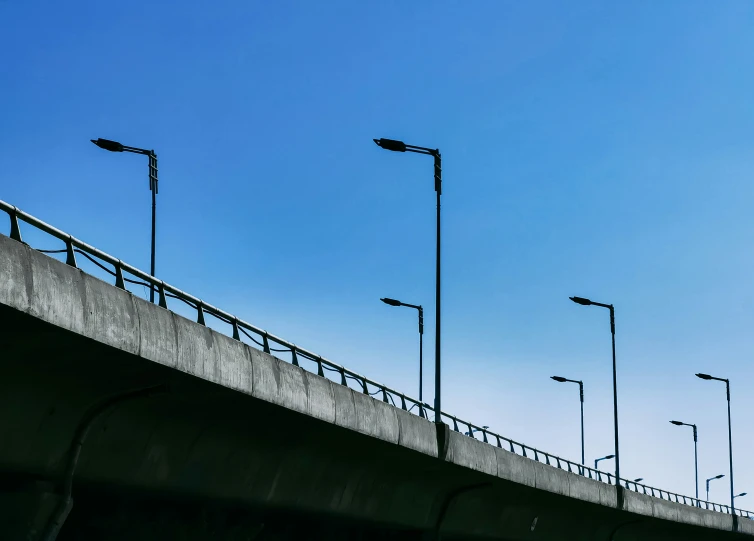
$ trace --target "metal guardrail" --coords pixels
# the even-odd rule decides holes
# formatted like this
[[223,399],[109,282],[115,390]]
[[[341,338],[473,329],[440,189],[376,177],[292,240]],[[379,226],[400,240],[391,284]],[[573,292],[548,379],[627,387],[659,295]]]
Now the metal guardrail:
[[[64,242],[66,248],[57,250],[37,250],[44,253],[65,253],[66,264],[78,268],[76,254],[81,255],[115,278],[115,287],[126,290],[126,284],[135,284],[157,289],[159,296],[159,306],[168,310],[167,298],[179,300],[195,310],[197,324],[206,325],[206,316],[211,316],[231,326],[233,338],[240,341],[242,334],[267,353],[290,353],[290,363],[299,367],[302,359],[316,364],[318,376],[327,377],[326,373],[340,375],[340,385],[348,386],[349,381],[355,381],[362,393],[372,396],[380,395],[383,401],[397,407],[396,400],[400,402],[401,409],[410,412],[415,410],[420,417],[429,418],[429,413],[435,413],[433,408],[391,388],[361,375],[240,319],[133,267],[77,239],[1,200],[0,209],[10,216],[10,238],[23,243],[19,221],[24,222]],[[591,479],[613,485],[617,483],[614,475],[565,459],[526,445],[444,412],[440,412],[443,420],[452,425],[454,431],[461,432],[460,427],[467,428],[464,432],[467,436],[476,439],[476,432],[482,435],[482,441],[521,456]],[[730,514],[730,506],[706,501],[637,483],[629,480],[619,479],[619,484],[629,490],[665,500],[709,510]],[[735,509],[735,515],[754,520],[754,512]],[[138,279],[127,278],[126,274]]]

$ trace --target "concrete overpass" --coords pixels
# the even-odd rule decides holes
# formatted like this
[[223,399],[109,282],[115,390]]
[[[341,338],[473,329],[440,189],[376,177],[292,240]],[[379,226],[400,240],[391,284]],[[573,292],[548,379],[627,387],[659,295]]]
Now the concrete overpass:
[[[460,420],[444,414],[447,424],[436,425],[404,406],[411,399],[292,345],[291,362],[272,356],[281,340],[148,276],[0,202],[0,209],[11,214],[10,238],[0,235],[0,375],[0,539],[164,539],[392,539],[605,540],[742,540],[754,537],[754,520],[703,508],[710,504],[665,492],[630,484],[628,488],[588,478],[596,473],[485,431],[482,441],[454,430]],[[20,242],[19,218],[64,241],[65,264]],[[81,271],[75,263],[84,253],[113,270],[115,287]],[[129,279],[156,283],[162,306],[152,304],[125,290]],[[192,300],[198,323],[165,308],[171,296]],[[230,337],[202,324],[208,313],[227,320]],[[261,344],[258,349],[239,340],[247,334]],[[319,374],[297,367],[306,360]]]

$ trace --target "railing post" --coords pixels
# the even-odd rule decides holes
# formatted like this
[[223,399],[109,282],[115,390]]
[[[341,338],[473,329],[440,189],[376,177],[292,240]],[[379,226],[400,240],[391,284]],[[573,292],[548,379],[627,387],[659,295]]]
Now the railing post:
[[239,320],[235,319],[232,322],[233,334],[233,338],[236,340],[240,341],[240,337],[238,325],[238,321]]
[[79,268],[77,266],[74,249],[70,236],[66,241],[66,264],[75,268]]
[[161,281],[158,287],[159,293],[159,306],[166,309],[168,308],[165,294],[164,285]]
[[10,232],[10,238],[19,242],[23,242],[21,236],[19,224],[16,211],[9,213],[11,227]]
[[341,380],[341,385],[346,386],[347,386],[347,380],[345,374],[345,370],[343,369],[340,370]]
[[293,365],[298,367],[300,365],[299,364],[295,347],[291,349],[292,359],[292,363]]
[[362,379],[361,381],[362,385],[363,393],[367,395],[369,395],[366,379]]
[[201,325],[206,326],[203,308],[202,304],[198,304],[197,307],[197,323]]
[[115,265],[116,275],[116,281],[115,286],[118,288],[125,290],[125,283],[120,262],[120,260],[116,266]]
[[[402,410],[407,411],[407,408],[404,396],[401,396],[401,406]],[[421,411],[421,407],[420,405],[420,409]]]
[[383,402],[388,403],[388,401],[387,394],[384,388],[382,389],[383,401]]
[[325,377],[324,371],[323,370],[322,359],[320,356],[317,360],[318,368],[318,376],[323,377]]
[[263,349],[265,353],[270,354],[271,352],[270,348],[267,334],[263,334]]

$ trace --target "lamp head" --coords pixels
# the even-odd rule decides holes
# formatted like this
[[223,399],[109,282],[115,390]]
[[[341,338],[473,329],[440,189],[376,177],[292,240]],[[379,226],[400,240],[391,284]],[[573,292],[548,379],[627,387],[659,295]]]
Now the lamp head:
[[696,376],[701,379],[707,380],[711,380],[714,378],[710,375],[701,373],[697,373]]
[[611,459],[615,457],[615,455],[613,454],[609,455],[608,455],[604,458],[607,459]]
[[572,301],[578,304],[586,306],[593,304],[591,300],[585,298],[579,297],[573,296],[575,297],[569,297]]
[[380,300],[384,303],[393,306],[401,306],[401,301],[389,298],[381,298]]
[[382,148],[387,150],[399,152],[406,152],[406,145],[403,141],[381,138],[379,139],[374,139],[375,143]]
[[636,478],[638,479],[634,479],[633,482],[637,483],[640,482],[644,480],[644,478]]
[[95,140],[90,141],[100,148],[113,152],[123,152],[124,149],[122,144],[118,142],[105,139],[99,138]]
[[551,379],[558,382],[566,382],[567,380],[566,378],[558,376],[552,376]]
[[723,474],[721,474],[716,476],[712,479],[719,479],[724,477],[725,475]]
[[679,426],[682,426],[683,424],[682,422],[673,420],[669,423]]

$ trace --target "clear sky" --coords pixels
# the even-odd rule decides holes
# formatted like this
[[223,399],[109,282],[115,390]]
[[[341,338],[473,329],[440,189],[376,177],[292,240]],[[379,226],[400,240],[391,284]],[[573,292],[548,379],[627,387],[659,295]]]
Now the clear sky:
[[[747,1],[582,2],[300,1],[67,2],[0,0],[0,123],[0,198],[140,268],[149,269],[149,197],[145,157],[101,151],[88,141],[98,136],[157,150],[160,169],[157,266],[159,277],[240,317],[373,378],[416,396],[418,373],[415,313],[379,303],[384,295],[423,305],[427,313],[425,396],[432,400],[434,324],[434,199],[431,158],[383,151],[371,139],[384,136],[442,150],[444,161],[443,409],[572,460],[580,458],[577,388],[547,379],[558,375],[585,380],[587,460],[613,452],[609,319],[606,311],[572,304],[567,297],[577,294],[616,305],[623,475],[693,496],[693,444],[690,430],[669,425],[670,418],[699,424],[700,479],[725,472],[726,480],[713,482],[712,500],[729,501],[725,386],[693,377],[698,370],[731,379],[737,492],[754,492],[753,436],[754,378],[754,4]],[[754,510],[753,495],[737,503]]]

